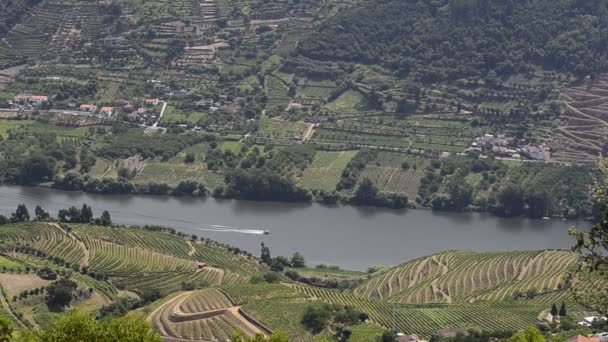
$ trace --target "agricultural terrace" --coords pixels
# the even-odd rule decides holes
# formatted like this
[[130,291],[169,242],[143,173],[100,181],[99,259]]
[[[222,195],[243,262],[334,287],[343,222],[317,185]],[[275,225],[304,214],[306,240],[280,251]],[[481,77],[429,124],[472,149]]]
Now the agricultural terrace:
[[357,151],[344,151],[342,152],[317,152],[312,163],[305,169],[302,177],[299,182],[299,185],[312,190],[326,190],[331,191],[336,189],[336,186],[340,180],[342,172],[351,159],[356,155]]
[[258,333],[263,333],[263,328],[252,323],[241,314],[240,310],[226,294],[220,290],[212,288],[182,293],[169,299],[149,315],[148,319],[158,330],[163,337],[193,340],[203,340],[208,341],[228,339],[237,331],[251,337]]
[[[229,251],[225,248],[212,242],[192,241],[166,232],[124,227],[119,228],[88,225],[61,225],[54,223],[25,223],[0,226],[0,235],[5,249],[21,251],[20,246],[27,246],[49,257],[53,257],[53,262],[68,266],[77,265],[82,267],[87,266],[91,272],[108,275],[119,288],[140,291],[150,288],[155,288],[167,293],[180,290],[183,283],[191,283],[198,286],[218,285],[244,282],[249,275],[258,273],[261,268],[256,261]],[[35,265],[48,264],[43,260],[39,260],[33,255],[17,253],[12,258]],[[197,271],[194,261],[204,261],[210,266]],[[7,269],[15,269],[7,263]]]
[[489,301],[502,301],[514,298],[530,290],[540,293],[547,293],[562,290],[565,286],[565,278],[568,268],[576,262],[575,254],[564,251],[538,251],[483,253],[452,251],[414,260],[388,270],[376,276],[354,290],[354,294],[373,299],[387,299],[392,302],[405,303],[443,303]]
[[387,327],[395,326],[399,331],[406,333],[414,333],[425,338],[429,338],[439,330],[448,327],[457,328],[475,326],[487,331],[513,331],[523,329],[532,324],[536,323],[540,312],[539,305],[535,303],[528,303],[524,301],[511,302],[480,302],[472,304],[462,303],[457,304],[417,305],[409,305],[390,303],[382,301],[367,299],[354,295],[331,290],[301,285],[297,285],[293,288],[314,299],[329,303],[353,306],[369,315],[371,321]]
[[174,186],[184,180],[193,180],[203,183],[210,188],[214,188],[222,183],[224,179],[223,175],[209,171],[206,165],[202,163],[185,164],[182,156],[182,160],[173,160],[169,162],[164,162],[156,160],[146,161],[144,167],[134,178],[134,182],[140,184],[151,183],[149,182],[164,183]]
[[388,152],[379,152],[375,160],[368,164],[360,175],[360,181],[365,178],[371,179],[381,192],[390,193],[406,194],[408,198],[413,200],[417,197],[421,182],[421,180],[424,176],[425,170],[430,164],[430,160],[423,157],[420,157],[398,153]]

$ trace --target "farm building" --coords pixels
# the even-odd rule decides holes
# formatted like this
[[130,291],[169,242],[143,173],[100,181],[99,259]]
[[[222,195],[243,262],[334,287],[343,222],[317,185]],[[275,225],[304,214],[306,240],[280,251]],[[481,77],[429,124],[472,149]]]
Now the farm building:
[[147,99],[145,100],[145,104],[148,106],[153,106],[157,105],[160,101],[159,99],[155,98],[151,99]]
[[206,267],[207,265],[206,263],[202,262],[196,262],[196,265],[197,269],[202,269]]
[[97,110],[97,106],[96,105],[88,104],[82,104],[80,107],[80,111],[93,112],[95,112]]
[[48,102],[48,96],[44,95],[18,95],[14,97],[14,102],[16,103],[23,104],[27,104],[31,105],[36,106],[40,105],[46,102]]
[[104,117],[111,117],[113,113],[113,107],[102,107],[100,111],[100,115]]

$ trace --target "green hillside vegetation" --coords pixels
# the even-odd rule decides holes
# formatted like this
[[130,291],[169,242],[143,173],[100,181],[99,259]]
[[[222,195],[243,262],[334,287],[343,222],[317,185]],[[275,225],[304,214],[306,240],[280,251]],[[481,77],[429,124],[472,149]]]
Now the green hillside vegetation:
[[601,69],[606,59],[606,4],[602,1],[581,2],[573,0],[522,2],[518,1],[470,0],[443,0],[434,2],[420,1],[385,1],[381,3],[371,2],[345,11],[323,23],[317,31],[306,38],[298,51],[313,58],[380,64],[407,76],[411,71],[424,81],[435,81],[475,76],[484,77],[489,75],[500,76],[531,71],[534,64],[551,69],[586,75]]

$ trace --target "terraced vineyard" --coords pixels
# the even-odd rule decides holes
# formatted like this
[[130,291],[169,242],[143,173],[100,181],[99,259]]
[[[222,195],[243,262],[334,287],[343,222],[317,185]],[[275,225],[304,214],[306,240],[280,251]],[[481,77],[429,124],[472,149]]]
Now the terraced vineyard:
[[[360,181],[364,178],[368,178],[373,181],[380,191],[388,193],[406,194],[410,200],[414,200],[418,194],[418,190],[425,171],[430,164],[430,160],[425,158],[390,152],[380,152],[376,160],[368,164],[360,176]],[[407,170],[403,168],[405,162],[407,165]]]
[[222,292],[216,289],[209,289],[198,291],[181,293],[169,300],[149,315],[148,319],[159,331],[163,337],[193,340],[203,340],[208,341],[229,339],[237,330],[247,336],[253,336],[258,333],[264,333],[263,327],[259,327],[246,319],[241,313],[239,308]]
[[313,161],[312,164],[305,169],[303,176],[299,182],[300,185],[306,188],[314,190],[326,190],[330,191],[335,190],[344,169],[351,159],[356,155],[357,151],[344,151],[342,152],[317,152]]
[[443,305],[404,305],[375,300],[367,299],[351,294],[342,293],[335,291],[304,286],[296,286],[295,289],[313,298],[330,303],[345,305],[351,305],[368,314],[373,322],[389,327],[394,324],[398,330],[407,333],[415,333],[427,338],[433,335],[438,330],[448,328],[462,328],[476,326],[484,330],[492,331],[517,330],[523,329],[535,322],[540,311],[538,305],[521,302],[481,302],[473,304]]
[[154,161],[148,161],[141,172],[137,174],[134,179],[137,183],[160,182],[175,186],[181,181],[186,180],[193,180],[201,182],[208,186],[209,188],[213,188],[223,183],[224,176],[218,173],[208,171],[206,165],[202,164],[184,164],[183,161],[170,163]]
[[355,294],[372,299],[384,299],[399,303],[442,303],[488,301],[501,301],[510,299],[521,293],[533,289],[542,293],[560,290],[565,286],[565,271],[576,262],[576,257],[570,252],[558,251],[478,253],[457,251],[443,253],[411,261],[387,271],[377,276],[354,290]]
[[596,157],[602,150],[606,143],[605,129],[608,125],[608,75],[603,74],[595,80],[589,80],[564,89],[560,94],[567,108],[560,118],[560,126],[553,132],[545,137],[555,151],[552,160],[560,162],[594,162]]

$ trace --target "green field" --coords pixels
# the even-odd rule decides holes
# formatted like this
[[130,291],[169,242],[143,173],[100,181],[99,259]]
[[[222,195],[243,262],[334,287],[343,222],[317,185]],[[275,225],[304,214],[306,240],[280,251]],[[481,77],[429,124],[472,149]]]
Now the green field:
[[[368,164],[364,170],[360,175],[360,180],[367,178],[373,181],[380,191],[387,193],[395,193],[407,195],[410,200],[414,200],[418,194],[418,190],[426,169],[430,164],[430,160],[425,158],[413,156],[405,154],[388,152],[380,152],[376,160]],[[407,171],[402,166],[403,162],[407,163]]]
[[30,125],[34,122],[33,121],[21,120],[0,120],[0,136],[3,138],[7,138],[9,130],[16,129]]
[[173,186],[184,180],[193,180],[202,182],[211,189],[215,187],[223,182],[224,176],[220,174],[208,171],[204,164],[186,164],[182,161],[169,162],[153,161],[147,161],[143,170],[135,176],[134,181],[137,183],[146,183],[150,182],[165,183]]
[[260,136],[270,138],[295,139],[300,140],[304,135],[308,128],[308,124],[301,122],[297,122],[273,119],[264,117],[260,120],[260,124],[259,129],[257,133]]
[[370,105],[367,100],[362,94],[357,91],[353,90],[348,90],[333,101],[324,106],[329,110],[340,113],[352,113],[373,111],[373,109]]
[[357,151],[346,151],[344,152],[317,152],[313,161],[312,164],[305,169],[303,176],[299,182],[300,185],[306,188],[314,190],[335,190],[336,186],[340,180],[343,170],[353,157],[356,155]]
[[168,105],[163,116],[161,120],[162,124],[166,124],[170,125],[175,124],[185,124],[190,126],[194,126],[202,119],[207,115],[207,113],[198,111],[187,111],[176,109],[173,105]]

